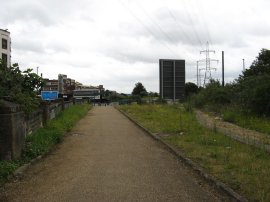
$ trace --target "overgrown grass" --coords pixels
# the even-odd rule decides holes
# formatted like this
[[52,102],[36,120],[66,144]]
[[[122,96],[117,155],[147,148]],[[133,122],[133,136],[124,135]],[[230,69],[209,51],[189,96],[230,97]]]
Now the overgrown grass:
[[21,160],[8,162],[6,161],[0,161],[0,183],[6,182],[7,177],[11,174],[20,166],[25,163],[26,163],[40,155],[41,155],[47,152],[51,149],[53,145],[62,141],[65,133],[70,131],[75,124],[84,116],[86,115],[89,110],[91,106],[86,104],[84,105],[75,105],[64,111],[59,114],[56,118],[52,120],[43,128],[38,129],[37,131],[31,134],[26,137],[26,143]]
[[245,112],[243,112],[235,108],[227,108],[222,110],[223,118],[224,120],[238,125],[245,128],[258,131],[259,132],[270,134],[270,119],[266,117],[259,117],[253,114]]
[[2,184],[8,177],[10,175],[22,164],[18,161],[13,161],[9,162],[5,161],[0,161],[0,184]]
[[206,171],[220,180],[230,185],[235,190],[242,194],[252,201],[270,201],[270,176],[269,172],[270,162],[270,158],[269,154],[262,150],[246,145],[240,143],[228,137],[202,127],[197,121],[194,114],[185,110],[181,105],[167,106],[169,105],[145,105],[141,106],[135,105],[130,106],[123,106],[120,108],[132,116],[132,117],[154,133],[166,133],[173,134],[163,139],[166,141],[178,147],[183,151],[184,155],[190,158],[204,168]]

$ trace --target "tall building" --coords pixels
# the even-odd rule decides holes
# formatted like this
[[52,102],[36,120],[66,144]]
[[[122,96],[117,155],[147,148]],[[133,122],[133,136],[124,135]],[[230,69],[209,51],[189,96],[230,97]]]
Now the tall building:
[[76,87],[75,84],[75,80],[70,78],[67,78],[66,84],[65,89],[66,87],[66,93],[69,94],[73,94],[73,89],[74,91]]
[[0,57],[5,64],[6,64],[8,68],[9,67],[11,66],[11,43],[10,32],[6,30],[0,29]]
[[159,70],[160,76],[160,97],[163,99],[170,100],[174,101],[183,100],[185,95],[185,60],[178,60],[164,59],[160,59],[159,62],[159,66],[160,72]]
[[67,79],[67,75],[62,74],[58,74],[58,88],[59,94],[63,95],[67,93],[66,89],[65,86],[66,88]]

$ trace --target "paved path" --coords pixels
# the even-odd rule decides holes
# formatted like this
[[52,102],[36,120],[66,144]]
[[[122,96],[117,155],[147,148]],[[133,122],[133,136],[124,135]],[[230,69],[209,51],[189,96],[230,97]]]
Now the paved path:
[[64,142],[59,145],[57,149],[49,154],[46,158],[31,166],[20,180],[6,184],[0,195],[2,201],[82,201],[103,201],[160,201],[164,202],[169,201],[219,201],[219,199],[198,182],[186,168],[170,153],[131,122],[114,108],[102,106],[93,108],[84,119],[79,122],[70,135],[66,137]]

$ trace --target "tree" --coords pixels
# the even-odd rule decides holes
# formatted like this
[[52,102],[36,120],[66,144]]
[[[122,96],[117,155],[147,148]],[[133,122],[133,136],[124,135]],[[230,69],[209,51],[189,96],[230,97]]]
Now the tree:
[[235,92],[236,96],[234,96],[237,103],[240,106],[245,110],[253,112],[260,115],[264,114],[269,116],[270,114],[270,56],[270,50],[262,49],[256,59],[254,60],[249,69],[246,69],[239,77],[236,81],[235,88]]
[[151,90],[148,94],[148,96],[153,97],[159,97],[159,94],[156,92],[152,92]]
[[0,99],[7,99],[18,104],[20,104],[25,112],[30,112],[36,108],[39,104],[36,94],[41,88],[43,84],[43,79],[36,74],[32,72],[32,69],[28,69],[22,72],[19,68],[18,64],[14,64],[10,67],[7,67],[0,59]]
[[270,73],[270,50],[266,49],[262,49],[255,61],[254,60],[249,69],[247,69],[243,72],[243,76],[240,76],[240,80],[242,78],[246,78],[250,76],[255,76],[267,74],[269,75]]
[[258,56],[253,62],[249,69],[245,70],[242,75],[238,76],[240,77],[232,83],[222,87],[218,81],[212,80],[210,82],[205,88],[200,91],[197,95],[193,96],[193,100],[194,105],[198,107],[209,106],[217,106],[216,110],[220,110],[221,108],[229,105],[239,110],[249,113],[251,112],[258,115],[265,115],[270,116],[270,50],[262,49]]
[[244,79],[239,82],[237,86],[238,94],[237,99],[238,97],[238,102],[244,109],[249,110],[257,114],[262,115],[270,115],[270,75],[266,74],[265,75],[251,76]]
[[107,90],[105,90],[104,95],[105,98],[109,98],[109,96],[113,93],[111,91]]
[[187,82],[185,85],[185,96],[187,97],[193,94],[196,94],[199,90],[198,86],[195,84],[191,82]]
[[132,95],[135,96],[135,95],[138,96],[142,97],[147,96],[147,92],[145,88],[141,82],[137,82],[139,83],[136,83],[134,88],[132,92]]

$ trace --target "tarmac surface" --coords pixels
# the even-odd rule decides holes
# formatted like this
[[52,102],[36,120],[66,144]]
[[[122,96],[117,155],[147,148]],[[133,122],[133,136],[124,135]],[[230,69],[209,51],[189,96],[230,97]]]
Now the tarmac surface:
[[0,201],[63,201],[67,202],[72,201],[92,201],[96,202],[117,201],[160,201],[164,202],[169,201],[222,201],[218,193],[209,188],[204,182],[196,178],[188,168],[160,144],[149,136],[114,108],[110,106],[97,106],[92,109],[85,118],[83,118],[61,144],[43,159],[29,167],[20,178],[7,183],[1,190],[0,197]]

